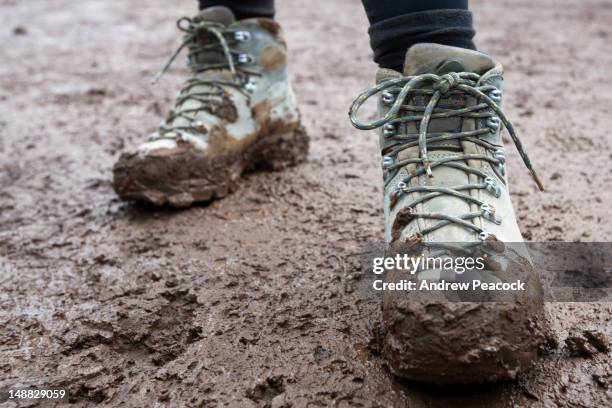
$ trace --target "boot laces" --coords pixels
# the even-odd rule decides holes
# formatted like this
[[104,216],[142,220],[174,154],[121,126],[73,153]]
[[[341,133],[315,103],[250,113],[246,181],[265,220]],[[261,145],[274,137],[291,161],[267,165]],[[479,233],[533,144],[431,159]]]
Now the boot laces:
[[[478,218],[485,218],[500,225],[502,220],[496,217],[494,207],[470,195],[469,190],[482,189],[498,197],[502,194],[496,180],[480,169],[467,165],[468,160],[489,162],[494,172],[500,180],[504,181],[504,170],[505,156],[502,150],[486,141],[483,136],[496,131],[501,121],[508,131],[524,163],[540,190],[544,188],[512,124],[506,117],[499,106],[488,94],[501,96],[500,91],[492,85],[478,85],[480,75],[469,72],[452,72],[444,75],[428,74],[408,76],[387,80],[361,93],[353,102],[348,113],[353,126],[361,130],[370,130],[382,127],[384,136],[391,141],[383,151],[383,167],[385,171],[385,189],[403,166],[416,163],[416,169],[399,183],[391,199],[392,208],[402,194],[421,193],[419,197],[408,204],[409,217],[401,217],[410,221],[418,217],[441,221],[419,232],[420,237],[451,224],[459,225],[477,233],[482,241],[491,235],[473,222]],[[480,182],[450,187],[424,185],[408,187],[411,180],[425,174],[433,178],[432,168],[441,166],[455,168],[477,176]],[[443,195],[450,195],[480,206],[480,210],[457,217],[441,213],[421,212],[414,211],[416,205]],[[428,155],[428,145],[449,140],[468,141],[482,147],[491,154],[459,154],[431,160]],[[429,132],[429,124],[433,118],[455,118],[488,119],[486,128],[456,132]],[[383,103],[393,104],[383,117],[371,122],[361,122],[356,118],[360,107],[371,97],[381,92]],[[443,96],[452,94],[473,96],[478,101],[474,105],[456,109],[448,109],[437,106]],[[418,134],[402,133],[395,131],[400,124],[414,122],[419,130]],[[398,153],[416,145],[419,151],[418,157],[398,160]],[[414,96],[430,97],[424,107],[406,104]]]
[[[249,78],[260,76],[260,73],[241,66],[244,62],[250,62],[251,57],[233,48],[245,35],[244,31],[231,28],[217,22],[194,19],[183,17],[177,21],[177,27],[185,33],[183,41],[169,59],[163,68],[154,78],[153,83],[157,82],[169,69],[175,60],[184,48],[189,48],[189,54],[187,60],[192,72],[192,77],[188,79],[185,85],[179,92],[175,103],[175,107],[166,120],[159,128],[153,139],[185,137],[185,133],[192,134],[206,134],[207,130],[200,121],[195,120],[195,115],[212,102],[218,102],[228,95],[226,87],[234,88],[250,99],[250,93],[246,88]],[[202,78],[200,74],[212,70],[230,70],[232,80],[218,78]],[[224,61],[205,61],[197,56],[210,52],[221,51]],[[181,108],[187,100],[194,100],[200,102],[200,106],[196,108]],[[174,120],[180,117],[187,119],[190,124],[183,126],[173,125]],[[207,34],[216,41],[201,44],[201,36]],[[248,61],[239,61],[246,56]]]

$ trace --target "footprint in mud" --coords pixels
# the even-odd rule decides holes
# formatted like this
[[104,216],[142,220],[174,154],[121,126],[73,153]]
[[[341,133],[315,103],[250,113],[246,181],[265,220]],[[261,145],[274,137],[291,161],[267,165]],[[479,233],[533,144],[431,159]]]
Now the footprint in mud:
[[140,290],[112,300],[101,306],[99,310],[89,317],[70,324],[61,337],[65,345],[59,369],[61,375],[57,386],[64,385],[69,387],[69,395],[76,400],[101,401],[108,397],[107,393],[119,386],[124,378],[125,372],[157,372],[159,368],[181,356],[189,345],[198,340],[201,336],[202,328],[193,324],[195,312],[198,305],[197,297],[184,288],[163,286],[161,281],[146,293]]

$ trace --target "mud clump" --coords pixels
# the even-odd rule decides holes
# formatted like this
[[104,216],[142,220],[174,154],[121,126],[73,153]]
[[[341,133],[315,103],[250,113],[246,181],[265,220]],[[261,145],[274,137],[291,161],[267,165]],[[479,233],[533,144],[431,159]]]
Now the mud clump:
[[606,390],[610,388],[610,384],[612,383],[612,373],[600,374],[596,373],[592,375],[593,380],[597,383],[598,386]]
[[27,29],[23,26],[17,26],[13,28],[13,34],[17,36],[24,36],[28,34],[28,33]]
[[272,408],[272,400],[276,397],[282,394],[285,390],[285,378],[282,376],[273,376],[257,382],[254,386],[247,390],[246,395],[248,398],[257,403],[263,403],[263,407],[268,408]]
[[547,319],[541,305],[490,303],[425,303],[408,300],[404,302],[388,301],[383,310],[383,340],[382,353],[387,359],[394,374],[413,380],[443,384],[463,384],[511,380],[520,372],[529,368],[548,343],[549,331]]
[[217,117],[225,120],[230,123],[235,123],[238,117],[237,110],[232,100],[226,95],[224,95],[221,101],[208,101],[200,108],[206,111]]
[[576,357],[585,357],[589,358],[599,353],[608,353],[610,350],[609,342],[605,334],[601,332],[593,330],[585,330],[581,331],[577,329],[573,329],[565,340],[566,347],[570,355]]
[[414,215],[411,208],[404,208],[399,211],[393,224],[391,233],[393,242],[398,241],[401,235],[403,228],[407,225],[414,219]]

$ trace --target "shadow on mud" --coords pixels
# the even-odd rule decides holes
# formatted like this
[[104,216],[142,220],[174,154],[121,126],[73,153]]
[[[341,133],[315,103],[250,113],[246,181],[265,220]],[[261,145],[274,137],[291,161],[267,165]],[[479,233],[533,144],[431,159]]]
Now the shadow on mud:
[[398,389],[410,403],[410,407],[446,408],[507,407],[511,398],[512,392],[519,385],[515,382],[487,383],[475,385],[436,385],[395,378],[394,382]]
[[152,204],[143,202],[120,202],[117,212],[135,220],[157,218],[155,219],[164,218],[170,218],[175,215],[179,214],[191,209],[198,208],[204,209],[209,207],[215,200],[214,199],[204,202],[200,202],[194,203],[188,207],[184,208],[179,208],[173,207],[167,204],[162,206],[156,206]]

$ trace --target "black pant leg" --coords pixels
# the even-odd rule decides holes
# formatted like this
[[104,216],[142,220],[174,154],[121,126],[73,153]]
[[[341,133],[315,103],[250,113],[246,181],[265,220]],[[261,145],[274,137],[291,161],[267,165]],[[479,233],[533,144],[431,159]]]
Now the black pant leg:
[[199,0],[199,8],[202,9],[213,6],[224,6],[230,8],[234,13],[237,19],[240,20],[246,18],[263,17],[270,18],[274,18],[275,12],[274,0]]
[[476,48],[473,42],[474,32],[472,15],[468,8],[468,0],[362,0],[370,25],[369,31],[371,45],[374,52],[374,61],[383,67],[402,71],[406,50],[416,43],[426,42],[472,49]]

